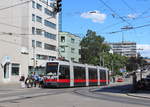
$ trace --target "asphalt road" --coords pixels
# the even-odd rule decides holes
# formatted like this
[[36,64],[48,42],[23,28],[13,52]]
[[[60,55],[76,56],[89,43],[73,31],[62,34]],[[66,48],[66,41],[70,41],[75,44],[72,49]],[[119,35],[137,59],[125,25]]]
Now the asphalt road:
[[28,107],[26,106],[35,107],[45,107],[49,106],[56,107],[98,107],[101,105],[104,107],[110,107],[114,106],[121,107],[150,107],[150,100],[148,99],[144,99],[132,97],[126,95],[126,90],[131,86],[127,85],[120,85],[122,86],[105,87],[107,88],[97,87],[93,87],[73,88],[53,89],[42,89],[38,88],[22,89],[14,89],[0,90],[0,107]]

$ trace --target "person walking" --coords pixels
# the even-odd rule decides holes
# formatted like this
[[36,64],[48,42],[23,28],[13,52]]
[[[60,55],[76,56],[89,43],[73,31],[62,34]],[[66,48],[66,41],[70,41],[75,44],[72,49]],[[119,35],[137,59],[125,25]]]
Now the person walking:
[[28,76],[25,81],[26,87],[28,88],[32,88],[33,86],[33,78],[32,77],[28,75]]
[[135,92],[136,92],[137,86],[137,79],[136,72],[133,72],[132,77],[133,90]]
[[41,74],[39,77],[39,81],[38,79],[39,83],[39,84],[40,89],[43,85],[43,76]]
[[20,78],[21,88],[25,88],[25,78],[23,74]]
[[36,85],[38,82],[39,76],[34,73],[36,72],[33,72],[32,76],[31,74],[33,82],[33,86],[36,87]]

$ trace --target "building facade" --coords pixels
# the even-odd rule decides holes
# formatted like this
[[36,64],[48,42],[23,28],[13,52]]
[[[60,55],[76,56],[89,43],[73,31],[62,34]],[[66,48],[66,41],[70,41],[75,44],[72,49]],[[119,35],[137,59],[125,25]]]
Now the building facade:
[[113,53],[119,54],[127,57],[136,57],[137,55],[136,43],[134,42],[122,42],[120,43],[110,43],[110,45],[112,49]]
[[29,73],[34,72],[38,73],[43,73],[45,69],[45,65],[47,61],[58,57],[57,46],[58,48],[58,16],[55,14],[53,14],[52,2],[49,0],[1,0],[0,2],[2,10],[0,12],[0,47],[1,45],[0,52],[0,64],[1,62],[0,71],[0,83],[16,82],[18,81],[20,76],[23,75],[26,77]]
[[72,61],[79,62],[79,60],[81,56],[80,57],[79,50],[81,49],[80,44],[81,38],[73,34],[66,32],[59,32],[59,46],[58,50],[59,52],[59,57],[63,58],[70,61],[70,60]]

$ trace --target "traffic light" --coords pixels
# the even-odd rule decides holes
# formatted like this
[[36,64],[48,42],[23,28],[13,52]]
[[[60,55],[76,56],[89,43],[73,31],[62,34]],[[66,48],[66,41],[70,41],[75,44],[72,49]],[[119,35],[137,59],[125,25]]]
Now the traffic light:
[[56,0],[55,4],[54,5],[54,12],[56,13],[58,13],[63,9],[61,8],[62,4],[61,5],[62,0]]

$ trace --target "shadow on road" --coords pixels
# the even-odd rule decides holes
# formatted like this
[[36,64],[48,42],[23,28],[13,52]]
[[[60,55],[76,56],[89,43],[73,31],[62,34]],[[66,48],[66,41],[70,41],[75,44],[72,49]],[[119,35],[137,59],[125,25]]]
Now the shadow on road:
[[126,84],[128,85],[120,85],[107,87],[96,90],[94,91],[97,92],[101,92],[114,93],[127,93],[131,91],[132,87],[132,85],[130,84]]
[[119,85],[115,86],[105,87],[94,91],[97,92],[101,92],[114,93],[118,93],[122,94],[127,93],[135,93],[146,94],[150,94],[150,90],[133,90],[132,85],[133,84],[128,84],[124,85]]

